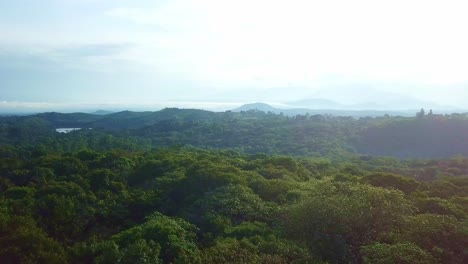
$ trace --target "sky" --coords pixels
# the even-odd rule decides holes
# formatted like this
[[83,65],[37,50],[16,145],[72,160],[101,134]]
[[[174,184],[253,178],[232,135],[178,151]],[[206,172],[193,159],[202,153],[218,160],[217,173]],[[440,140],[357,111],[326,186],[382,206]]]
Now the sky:
[[363,108],[416,109],[423,107],[468,108],[468,37],[466,33],[468,2],[455,0],[394,0],[390,1],[368,0],[321,0],[238,0],[234,1],[214,0],[40,0],[0,0],[0,111],[65,111],[89,109],[154,109],[166,106],[225,109],[244,103],[260,101],[288,105],[298,101],[317,98],[332,100],[340,104]]

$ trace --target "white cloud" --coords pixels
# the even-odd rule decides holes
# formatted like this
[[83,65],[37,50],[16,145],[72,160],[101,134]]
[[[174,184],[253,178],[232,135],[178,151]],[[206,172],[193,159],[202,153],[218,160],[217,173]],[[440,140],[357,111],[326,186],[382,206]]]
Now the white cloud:
[[[286,1],[242,0],[238,1],[174,0],[154,10],[131,8],[116,8],[107,13],[139,24],[155,26],[167,31],[154,33],[154,43],[147,43],[146,49],[165,47],[166,55],[176,62],[173,66],[199,80],[218,85],[266,85],[291,83],[305,85],[325,74],[338,74],[355,79],[379,81],[401,81],[442,84],[466,81],[468,68],[468,35],[462,33],[468,20],[464,13],[467,5],[461,1],[321,1],[299,0]],[[157,51],[153,58],[162,56]]]
[[[75,62],[82,68],[100,70],[126,65],[136,71],[144,71],[155,76],[165,75],[175,79],[188,80],[196,85],[187,88],[187,98],[192,94],[210,94],[209,89],[214,89],[222,97],[223,92],[244,91],[248,89],[273,92],[275,87],[304,87],[302,92],[295,90],[297,97],[305,96],[323,88],[333,87],[336,91],[350,89],[360,91],[357,84],[379,91],[398,93],[426,100],[440,100],[461,105],[468,96],[468,90],[464,84],[468,83],[468,35],[464,33],[468,18],[465,13],[468,5],[465,1],[403,0],[386,1],[374,0],[329,0],[325,1],[305,0],[239,0],[235,1],[207,0],[125,1],[87,0],[101,8],[88,14],[78,1],[68,0],[75,8],[65,8],[60,16],[65,18],[74,9],[76,13],[69,16],[84,18],[73,22],[64,19],[62,24],[43,26],[20,25],[14,30],[0,26],[0,41],[10,49],[21,47],[44,54],[50,54],[65,47],[75,47],[116,43],[132,43],[127,47],[105,57],[84,58]],[[273,95],[268,98],[281,98]]]
[[142,111],[154,111],[169,107],[174,107],[190,109],[192,108],[209,110],[214,111],[223,111],[232,109],[240,106],[244,103],[223,102],[185,101],[181,101],[139,102],[118,101],[102,103],[94,103],[96,104],[82,102],[72,103],[31,102],[17,101],[0,101],[0,112],[7,113],[22,113],[45,112],[49,112],[53,111],[60,112],[93,112],[97,110],[102,110],[121,111],[125,110]]

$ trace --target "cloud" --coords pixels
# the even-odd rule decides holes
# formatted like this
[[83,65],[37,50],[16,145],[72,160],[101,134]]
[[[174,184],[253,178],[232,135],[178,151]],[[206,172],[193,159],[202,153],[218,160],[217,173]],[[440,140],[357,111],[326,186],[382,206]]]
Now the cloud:
[[[462,104],[468,94],[466,87],[468,67],[468,35],[464,34],[468,18],[464,13],[467,4],[463,1],[402,0],[388,1],[363,0],[349,1],[332,0],[326,1],[300,0],[281,1],[253,0],[224,1],[206,0],[171,0],[159,1],[87,0],[92,5],[80,4],[78,0],[48,0],[45,5],[49,8],[41,12],[29,7],[27,22],[20,15],[16,19],[0,17],[0,33],[1,50],[0,63],[10,90],[8,100],[22,98],[14,92],[23,91],[22,96],[28,96],[27,89],[40,92],[63,89],[76,89],[76,95],[104,101],[107,96],[128,98],[186,101],[210,98],[221,101],[258,100],[294,100],[314,94],[317,90],[334,89],[327,96],[339,97],[344,101],[356,101],[374,91],[391,92],[425,100]],[[12,67],[16,70],[14,78],[10,75]],[[44,71],[54,71],[58,74],[48,74]],[[25,76],[32,80],[18,80]],[[102,91],[99,95],[92,91]]]
[[135,48],[135,44],[125,43],[99,43],[97,44],[69,45],[48,50],[40,55],[48,57],[49,59],[66,67],[79,69],[87,71],[111,72],[122,71],[128,71],[137,70],[138,61],[134,61],[129,57],[127,56],[128,52]]
[[[172,0],[154,9],[123,7],[112,9],[106,14],[140,25],[151,25],[166,30],[165,34],[149,31],[155,41],[155,49],[162,42],[169,43],[166,53],[174,62],[175,69],[198,81],[208,83],[214,86],[245,86],[266,87],[275,85],[308,85],[324,75],[336,74],[359,80],[416,82],[430,84],[456,83],[466,80],[468,53],[465,48],[468,44],[468,37],[462,33],[468,20],[461,10],[466,5],[459,1],[440,2],[430,1],[394,1],[386,3],[364,0],[352,1],[320,1],[298,0],[286,1],[242,0],[229,2],[202,0],[197,1],[183,0]],[[156,53],[154,59],[166,56]]]
[[0,101],[0,109],[47,109],[54,106],[59,105],[57,104],[45,102],[28,102],[8,101]]
[[65,69],[79,69],[92,72],[93,71],[104,72],[117,71],[125,69],[129,69],[133,66],[131,61],[125,57],[125,53],[135,46],[128,43],[99,43],[97,44],[67,45],[52,47],[43,47],[39,49],[13,49],[10,47],[3,47],[0,52],[0,67],[12,67],[18,69],[36,69],[58,71],[62,71]]
[[153,11],[149,11],[141,8],[127,8],[119,7],[121,8],[116,8],[106,11],[106,15],[112,16],[130,21],[131,22],[142,24],[157,25],[159,24],[157,18],[156,20],[158,12],[154,10]]
[[222,102],[187,101],[168,101],[136,103],[122,102],[117,101],[104,103],[87,103],[83,102],[71,103],[32,102],[22,101],[0,101],[0,113],[23,113],[46,112],[92,112],[98,110],[104,110],[121,111],[125,110],[142,111],[156,111],[167,107],[190,108],[202,109],[214,111],[223,111],[235,108],[240,106],[244,103]]
[[78,45],[56,49],[51,52],[65,57],[71,57],[75,58],[80,57],[103,57],[117,55],[122,53],[126,50],[132,47],[132,44],[125,43],[113,44],[104,43],[102,44],[96,44]]

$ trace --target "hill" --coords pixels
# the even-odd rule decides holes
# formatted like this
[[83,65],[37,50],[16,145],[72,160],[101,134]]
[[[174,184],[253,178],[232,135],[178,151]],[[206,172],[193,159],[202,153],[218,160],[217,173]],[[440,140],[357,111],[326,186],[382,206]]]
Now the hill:
[[90,114],[99,115],[105,115],[115,113],[112,111],[102,110],[98,110],[93,112]]
[[279,109],[273,107],[265,103],[256,102],[258,103],[254,103],[246,104],[234,109],[232,109],[232,111],[237,112],[245,111],[249,111],[253,110],[255,111],[270,112],[277,113]]
[[154,112],[150,111],[141,112],[125,111],[103,115],[90,114],[86,113],[72,113],[68,114],[52,112],[33,115],[33,117],[37,117],[45,120],[51,123],[55,128],[68,127],[95,128],[102,128],[111,130],[128,129],[134,129],[141,128],[152,125],[165,120],[176,119],[199,120],[213,118],[216,114],[208,111],[193,109],[185,109],[167,108],[162,110]]
[[74,132],[79,134],[94,133],[101,130],[103,134],[111,134],[117,137],[132,137],[148,146],[162,146],[189,145],[206,148],[232,148],[248,153],[260,153],[302,156],[325,156],[343,158],[350,154],[389,156],[401,158],[424,158],[447,157],[461,154],[468,155],[468,116],[464,114],[442,115],[426,115],[418,117],[366,117],[358,118],[326,115],[310,114],[290,116],[264,112],[258,110],[235,112],[211,112],[201,110],[169,108],[154,112],[136,112],[126,111],[105,115],[96,115],[81,113],[64,114],[60,113],[46,113],[24,117],[0,117],[0,142],[18,142],[24,144],[41,142],[49,137],[53,137],[56,128],[93,128],[93,132],[88,131]]

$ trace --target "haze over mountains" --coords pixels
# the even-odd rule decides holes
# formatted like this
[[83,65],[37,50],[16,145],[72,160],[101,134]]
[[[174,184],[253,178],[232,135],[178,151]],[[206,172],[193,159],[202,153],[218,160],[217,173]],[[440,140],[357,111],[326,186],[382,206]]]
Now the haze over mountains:
[[[0,80],[0,112],[16,113],[59,112],[92,112],[100,109],[112,111],[155,111],[166,107],[193,108],[222,111],[238,107],[246,103],[261,102],[284,104],[291,108],[354,110],[375,110],[396,111],[421,108],[443,110],[463,109],[468,103],[467,53],[468,39],[463,33],[468,19],[462,11],[466,9],[463,0],[444,7],[444,2],[422,2],[393,1],[382,7],[368,0],[338,4],[327,1],[287,1],[243,0],[227,4],[209,0],[137,1],[90,0],[85,1],[28,0],[24,1],[0,1]],[[337,12],[337,6],[342,6],[343,13]]]
[[113,103],[45,103],[29,102],[31,103],[20,102],[0,101],[0,114],[31,114],[45,112],[61,112],[65,113],[78,112],[83,112],[97,114],[105,114],[127,110],[134,111],[156,111],[169,107],[173,107],[189,109],[201,109],[218,112],[230,110],[236,111],[245,110],[260,110],[265,112],[282,113],[288,115],[292,115],[308,113],[311,114],[324,114],[358,116],[377,116],[386,114],[407,116],[413,114],[422,108],[435,110],[441,113],[459,113],[466,112],[466,108],[449,105],[444,105],[402,96],[387,96],[383,94],[381,100],[356,103],[344,103],[329,99],[323,98],[308,98],[296,100],[273,101],[271,100],[227,102],[221,101],[217,102],[201,101],[161,101],[132,103],[132,104],[112,102]]
[[262,103],[254,103],[250,104],[246,104],[232,110],[236,112],[253,110],[266,112],[267,113],[269,112],[277,114],[283,114],[289,116],[301,115],[308,114],[313,115],[318,114],[322,115],[324,114],[336,116],[368,117],[366,116],[372,117],[383,116],[387,114],[394,116],[414,116],[416,110],[397,111],[361,110],[347,110],[343,108],[279,108],[273,107],[268,104]]

